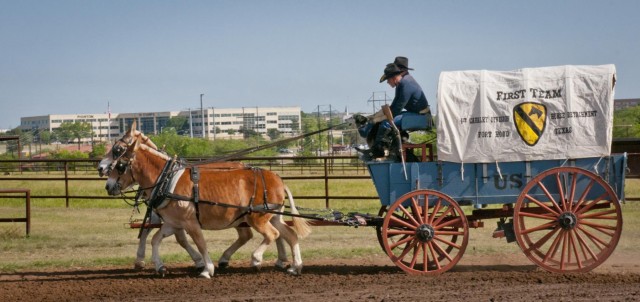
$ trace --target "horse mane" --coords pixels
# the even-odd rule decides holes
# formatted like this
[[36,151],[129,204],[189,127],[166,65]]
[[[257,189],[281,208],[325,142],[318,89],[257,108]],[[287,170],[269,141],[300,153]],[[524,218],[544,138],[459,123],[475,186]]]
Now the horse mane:
[[[158,150],[152,146],[151,146],[144,144],[141,142],[142,143],[138,145],[138,149],[139,148],[148,152],[157,157],[159,157],[166,160],[170,160],[170,156]],[[152,141],[147,141],[150,142]]]

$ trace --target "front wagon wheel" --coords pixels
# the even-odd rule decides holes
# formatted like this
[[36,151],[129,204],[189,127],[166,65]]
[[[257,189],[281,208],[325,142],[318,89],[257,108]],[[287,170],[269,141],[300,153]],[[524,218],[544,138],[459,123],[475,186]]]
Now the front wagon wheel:
[[609,257],[617,245],[622,231],[622,216],[619,202],[612,188],[599,176],[586,170],[574,167],[561,167],[548,170],[538,175],[527,184],[519,196],[514,211],[514,229],[518,243],[527,257],[541,268],[553,272],[588,272],[600,265]]
[[381,230],[382,242],[386,253],[395,264],[409,274],[430,275],[440,274],[450,269],[458,263],[465,251],[468,241],[469,229],[467,219],[457,202],[447,195],[437,191],[429,190],[417,190],[404,195],[397,199],[387,210]]

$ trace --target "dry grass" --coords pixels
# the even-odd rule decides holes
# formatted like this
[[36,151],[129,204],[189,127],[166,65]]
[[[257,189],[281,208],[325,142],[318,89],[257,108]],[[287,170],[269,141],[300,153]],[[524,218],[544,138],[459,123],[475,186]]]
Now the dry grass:
[[[74,201],[71,208],[64,208],[62,201],[37,200],[33,203],[31,237],[24,237],[24,223],[0,223],[0,272],[55,267],[85,267],[120,264],[132,264],[137,246],[137,230],[129,229],[126,225],[130,218],[138,219],[143,216],[137,213],[132,217],[132,210],[120,201]],[[374,227],[315,227],[312,234],[301,243],[304,259],[321,259],[361,257],[373,257],[383,259],[387,257],[378,245]],[[508,244],[502,239],[490,238],[495,225],[495,220],[486,220],[485,228],[471,230],[469,245],[466,254],[475,255],[496,255],[521,252],[516,244]],[[634,252],[640,248],[640,203],[630,202],[623,204],[624,229],[617,251]],[[223,250],[235,240],[237,234],[232,230],[205,232],[213,260],[217,259]],[[188,262],[188,257],[172,238],[166,238],[163,243],[162,254],[167,263]],[[376,213],[379,205],[378,201],[348,201],[335,201],[333,207],[340,210]],[[355,194],[374,195],[372,183],[365,181],[342,182],[343,186],[336,188],[335,194],[351,195]],[[0,217],[19,217],[24,215],[24,208],[18,200],[0,200]],[[294,192],[300,191],[307,195],[318,195],[323,188],[314,182],[290,184]],[[252,250],[259,244],[259,239],[255,238],[240,250],[233,260],[248,261]],[[627,180],[627,197],[640,196],[640,180]],[[319,208],[324,207],[324,200],[297,200],[297,206]],[[275,247],[271,247],[265,255],[265,261],[273,261],[275,257]],[[103,190],[86,186],[86,190]],[[43,187],[35,190],[47,190]]]

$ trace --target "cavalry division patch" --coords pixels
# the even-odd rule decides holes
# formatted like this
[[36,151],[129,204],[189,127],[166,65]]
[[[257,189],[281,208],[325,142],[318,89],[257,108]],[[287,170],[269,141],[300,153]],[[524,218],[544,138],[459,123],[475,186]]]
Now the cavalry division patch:
[[532,146],[536,145],[545,130],[547,113],[546,106],[542,104],[530,102],[526,102],[516,105],[513,110],[514,122],[518,133],[522,139],[527,145]]

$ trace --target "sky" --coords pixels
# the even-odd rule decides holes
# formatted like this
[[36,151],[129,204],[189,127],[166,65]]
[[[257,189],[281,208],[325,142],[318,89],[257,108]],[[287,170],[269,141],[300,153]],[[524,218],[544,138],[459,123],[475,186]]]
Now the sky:
[[640,1],[546,1],[411,1],[307,0],[285,1],[162,1],[77,0],[37,1],[0,0],[0,130],[19,127],[20,117],[59,114],[105,113],[109,103],[112,113],[185,110],[200,107],[200,93],[205,107],[226,108],[265,106],[300,106],[305,113],[334,109],[371,113],[373,106],[371,99],[393,98],[394,89],[379,81],[385,65],[398,56],[408,56],[413,75],[423,88],[431,105],[435,110],[438,79],[442,71],[469,70],[511,70],[531,67],[615,64],[617,71],[616,99],[640,98]]

